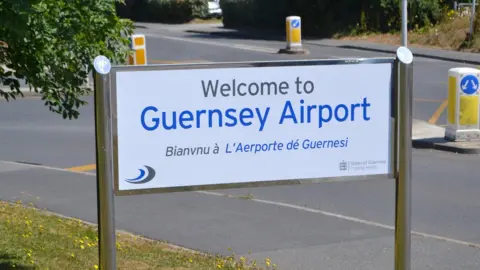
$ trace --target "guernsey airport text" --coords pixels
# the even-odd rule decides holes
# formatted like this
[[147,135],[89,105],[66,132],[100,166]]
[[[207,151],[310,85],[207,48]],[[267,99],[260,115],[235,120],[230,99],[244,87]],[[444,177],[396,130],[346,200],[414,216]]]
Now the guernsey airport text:
[[146,106],[141,111],[139,116],[142,128],[147,131],[191,129],[234,127],[254,127],[261,131],[265,130],[269,125],[298,124],[314,124],[320,129],[333,122],[370,121],[369,109],[372,105],[366,97],[359,98],[358,102],[348,103],[326,104],[318,104],[318,97],[315,102],[309,102],[308,96],[314,92],[316,86],[310,81],[303,81],[297,77],[290,92],[290,85],[287,81],[277,82],[255,82],[249,83],[243,82],[221,83],[216,79],[215,83],[210,80],[206,82],[201,80],[202,93],[204,98],[231,98],[238,99],[238,104],[245,96],[284,95],[291,94],[303,95],[298,99],[289,99],[280,104],[280,115],[277,119],[270,119],[274,107],[266,105],[265,107],[256,107],[242,106],[226,108],[200,108],[168,111],[153,105]]

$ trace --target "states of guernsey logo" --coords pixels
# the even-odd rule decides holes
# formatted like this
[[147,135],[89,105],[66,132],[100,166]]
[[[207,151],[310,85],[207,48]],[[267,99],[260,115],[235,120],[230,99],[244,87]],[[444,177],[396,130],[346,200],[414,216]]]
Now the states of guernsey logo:
[[135,178],[125,179],[125,181],[134,184],[143,184],[149,182],[154,178],[156,174],[155,170],[151,167],[146,165],[144,165],[145,169],[139,169],[139,174]]

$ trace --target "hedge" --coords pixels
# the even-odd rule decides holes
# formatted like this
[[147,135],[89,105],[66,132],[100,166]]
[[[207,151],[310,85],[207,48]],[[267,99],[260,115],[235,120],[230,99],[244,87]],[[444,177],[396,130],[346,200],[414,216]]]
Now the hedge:
[[196,18],[205,18],[208,14],[208,0],[125,0],[125,4],[119,3],[117,5],[117,13],[120,17],[127,18],[139,22],[149,22],[172,23],[184,23]]
[[[336,33],[355,30],[387,32],[400,29],[401,17],[399,5],[401,0],[280,0],[221,0],[220,4],[223,12],[223,23],[225,27],[234,28],[242,28],[249,27],[270,29],[285,32],[285,18],[290,15],[300,16],[302,20],[302,30],[305,35],[330,36]],[[438,22],[444,16],[444,9],[439,0],[418,0],[409,2],[409,27],[421,27]]]

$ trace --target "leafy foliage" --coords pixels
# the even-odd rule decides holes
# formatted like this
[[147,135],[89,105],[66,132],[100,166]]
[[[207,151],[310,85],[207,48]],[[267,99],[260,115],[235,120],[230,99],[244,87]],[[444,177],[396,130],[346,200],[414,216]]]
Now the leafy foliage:
[[171,23],[183,23],[188,22],[196,18],[205,18],[208,13],[208,0],[127,0],[126,5],[118,4],[117,7],[117,12],[122,17],[129,18],[135,21]]
[[[294,15],[302,17],[302,30],[304,34],[315,36],[330,36],[337,33],[346,32],[359,28],[364,30],[386,32],[399,30],[401,21],[400,0],[305,0],[301,1],[295,0],[222,0],[220,2],[223,13],[223,22],[226,27],[237,28],[259,27],[284,32],[285,16]],[[434,24],[441,19],[444,11],[439,0],[418,0],[409,2],[409,28],[417,28]]]
[[0,3],[0,40],[4,42],[7,46],[0,46],[0,83],[8,85],[12,91],[0,91],[0,95],[7,99],[22,95],[18,79],[25,79],[30,89],[41,94],[46,106],[52,111],[60,114],[65,118],[77,118],[79,114],[77,109],[86,102],[80,99],[91,91],[86,85],[88,75],[93,67],[92,62],[95,56],[102,54],[109,58],[113,63],[125,63],[129,50],[128,36],[133,32],[133,24],[129,21],[116,17],[115,3],[120,0],[87,1],[81,0],[2,0]]

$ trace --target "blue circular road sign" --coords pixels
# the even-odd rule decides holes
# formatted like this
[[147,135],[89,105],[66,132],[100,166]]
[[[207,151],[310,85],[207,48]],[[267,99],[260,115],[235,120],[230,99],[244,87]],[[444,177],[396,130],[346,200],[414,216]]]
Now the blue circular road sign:
[[477,92],[479,85],[479,81],[477,77],[473,75],[467,75],[461,80],[460,85],[461,88],[464,93],[469,94],[469,95],[474,94]]
[[294,28],[298,28],[300,25],[300,20],[296,19],[295,19],[291,21],[291,27]]

